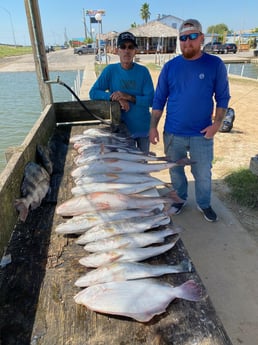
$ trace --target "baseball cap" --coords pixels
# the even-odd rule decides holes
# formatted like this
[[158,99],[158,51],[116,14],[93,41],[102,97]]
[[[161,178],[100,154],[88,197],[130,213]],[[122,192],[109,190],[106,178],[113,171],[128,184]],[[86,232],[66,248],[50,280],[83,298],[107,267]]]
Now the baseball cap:
[[118,37],[117,44],[118,48],[122,43],[129,41],[133,43],[135,47],[138,47],[136,42],[136,38],[132,33],[128,32],[124,32],[120,33]]
[[202,32],[202,27],[199,21],[195,19],[187,19],[189,20],[185,20],[181,25],[179,29],[179,34],[183,33],[183,32],[191,30],[195,30],[201,32]]

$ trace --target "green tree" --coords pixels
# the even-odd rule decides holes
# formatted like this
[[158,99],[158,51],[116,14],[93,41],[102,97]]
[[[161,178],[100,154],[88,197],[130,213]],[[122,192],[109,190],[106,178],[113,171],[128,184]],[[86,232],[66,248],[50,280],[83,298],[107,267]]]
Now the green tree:
[[146,24],[150,18],[151,12],[150,14],[149,5],[148,3],[144,3],[141,8],[141,18],[143,19]]
[[137,26],[136,22],[135,22],[131,24],[131,28],[133,28],[137,27]]
[[218,35],[223,35],[225,31],[228,32],[229,30],[227,26],[227,25],[222,23],[222,24],[213,25],[208,27],[207,32],[208,33],[212,34],[213,33],[220,34]]
[[220,23],[222,24],[213,25],[208,27],[207,29],[207,33],[212,34],[218,34],[218,41],[224,41],[227,34],[228,32],[229,34],[229,30],[226,24]]

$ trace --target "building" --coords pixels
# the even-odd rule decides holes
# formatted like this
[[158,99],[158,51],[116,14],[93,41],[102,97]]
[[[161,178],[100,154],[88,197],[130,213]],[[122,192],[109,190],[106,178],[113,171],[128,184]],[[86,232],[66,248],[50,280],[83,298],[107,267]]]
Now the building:
[[[138,53],[146,54],[157,53],[172,53],[176,51],[177,38],[178,34],[178,29],[172,27],[162,23],[163,22],[156,20],[158,21],[152,21],[146,24],[131,28],[124,31],[128,31],[135,35],[137,41],[138,49]],[[107,52],[112,53],[116,53],[117,38],[120,33],[112,32],[101,36],[101,40],[105,40]]]

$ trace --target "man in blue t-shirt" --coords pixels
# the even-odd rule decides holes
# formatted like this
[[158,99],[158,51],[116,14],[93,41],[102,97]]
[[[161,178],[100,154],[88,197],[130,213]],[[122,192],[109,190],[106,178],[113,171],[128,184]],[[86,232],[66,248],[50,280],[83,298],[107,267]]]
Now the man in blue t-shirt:
[[136,54],[137,45],[135,36],[129,32],[123,32],[118,37],[117,43],[120,62],[106,66],[92,87],[89,94],[91,99],[96,100],[104,100],[119,101],[122,111],[121,120],[126,126],[131,136],[135,139],[136,145],[142,152],[149,152],[149,140],[150,118],[151,117],[150,110],[152,103],[154,92],[154,88],[150,73],[147,68],[134,62],[134,58]]
[[[227,110],[230,97],[227,73],[224,63],[219,57],[202,52],[201,45],[204,40],[201,24],[196,19],[190,19],[183,22],[179,29],[180,46],[182,54],[167,62],[160,73],[152,107],[151,129],[149,135],[151,143],[155,144],[159,141],[158,124],[166,104],[166,115],[163,138],[166,156],[174,162],[188,155],[194,163],[190,167],[195,180],[195,196],[198,208],[203,214],[206,220],[213,222],[217,220],[217,216],[211,205],[211,172],[213,156],[213,139],[221,124]],[[173,214],[179,214],[185,205],[188,195],[188,182],[185,174],[184,167],[177,167],[170,170],[172,184],[183,202],[172,205]],[[214,112],[214,101],[216,105]]]

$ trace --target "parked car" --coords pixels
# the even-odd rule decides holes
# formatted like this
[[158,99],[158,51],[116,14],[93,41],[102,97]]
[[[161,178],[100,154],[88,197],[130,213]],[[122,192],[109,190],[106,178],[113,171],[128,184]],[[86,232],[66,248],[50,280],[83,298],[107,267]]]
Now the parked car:
[[53,46],[45,46],[45,50],[47,54],[48,53],[52,51],[53,53],[55,50]]
[[225,47],[227,51],[227,53],[234,53],[234,55],[237,51],[237,45],[233,43],[227,43],[226,42]]
[[203,46],[203,51],[209,53],[213,53],[222,54],[227,53],[227,51],[225,45],[220,42],[210,42]]
[[92,54],[96,53],[97,50],[96,49],[93,45],[89,44],[85,45],[83,45],[79,47],[74,48],[74,54],[82,55],[83,54]]

